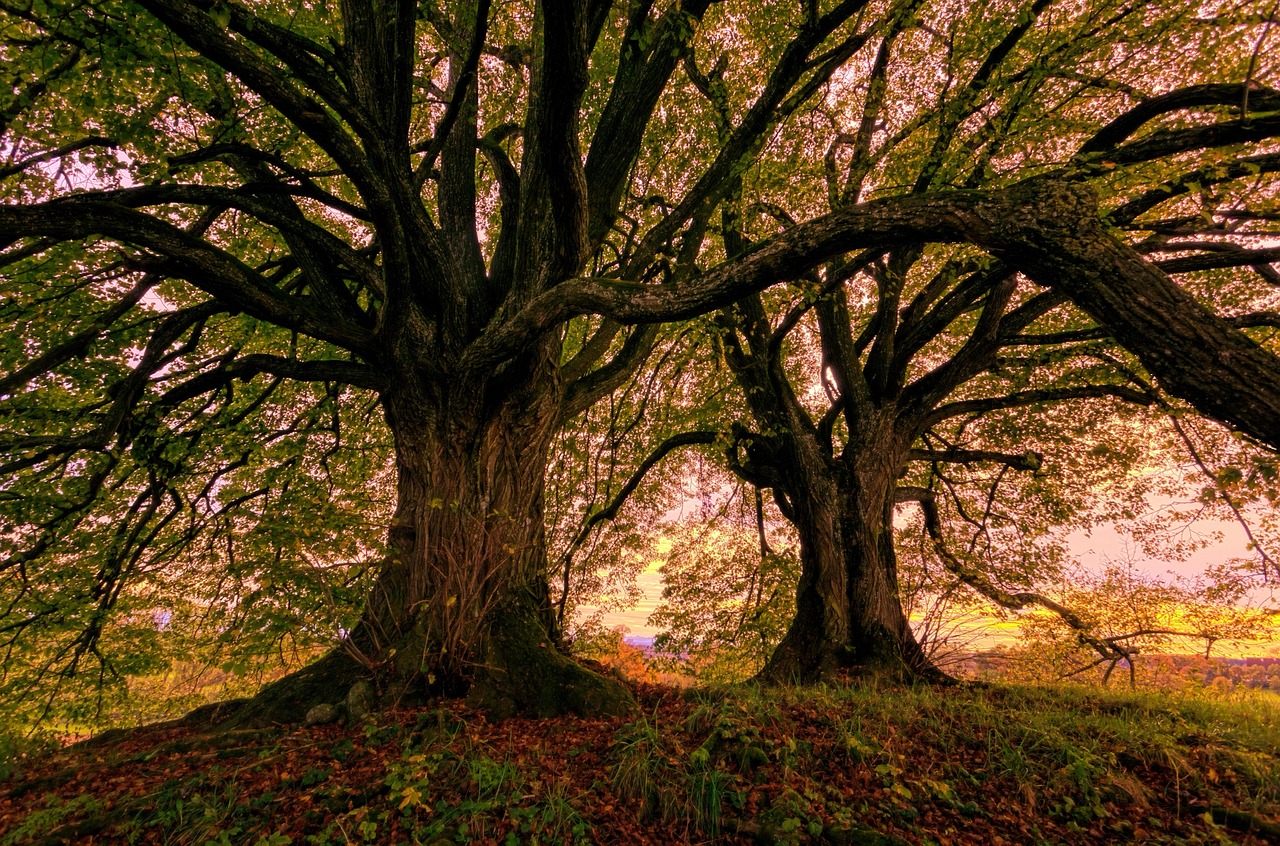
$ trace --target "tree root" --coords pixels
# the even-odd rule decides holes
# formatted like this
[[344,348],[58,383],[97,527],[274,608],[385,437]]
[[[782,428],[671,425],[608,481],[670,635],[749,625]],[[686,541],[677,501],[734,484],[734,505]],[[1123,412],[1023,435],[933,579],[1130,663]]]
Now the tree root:
[[486,658],[468,700],[498,717],[522,713],[540,717],[551,717],[567,713],[583,716],[626,715],[636,712],[638,707],[628,688],[620,681],[597,674],[557,651],[547,638],[532,612],[513,603],[504,616],[504,625],[488,637]]

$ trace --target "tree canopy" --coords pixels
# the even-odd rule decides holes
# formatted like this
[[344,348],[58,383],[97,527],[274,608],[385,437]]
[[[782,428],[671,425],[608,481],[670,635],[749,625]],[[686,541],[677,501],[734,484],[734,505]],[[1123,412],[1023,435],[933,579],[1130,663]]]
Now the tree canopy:
[[[1268,8],[1247,2],[1215,10],[1117,0],[1005,2],[543,2],[227,2],[223,0],[0,0],[0,51],[8,81],[0,100],[0,263],[5,291],[0,390],[6,679],[143,671],[159,632],[199,619],[231,648],[287,642],[339,645],[257,697],[251,718],[288,719],[371,678],[380,694],[469,690],[491,708],[544,714],[627,709],[626,692],[565,657],[551,576],[570,569],[548,557],[547,479],[559,433],[639,379],[657,387],[644,402],[681,404],[655,442],[691,424],[741,478],[765,490],[799,534],[801,568],[794,620],[768,671],[776,679],[813,676],[845,664],[925,670],[897,596],[894,519],[904,502],[916,502],[936,554],[984,596],[1010,606],[1030,596],[993,577],[993,560],[956,555],[942,518],[968,518],[946,467],[987,467],[1038,475],[1044,459],[1022,431],[1080,432],[1061,402],[1116,401],[1180,412],[1187,404],[1268,449],[1280,448],[1280,363],[1273,350],[1280,94],[1267,84]],[[699,410],[697,397],[732,378],[742,396],[735,409]],[[683,360],[685,390],[662,391],[664,368]]]

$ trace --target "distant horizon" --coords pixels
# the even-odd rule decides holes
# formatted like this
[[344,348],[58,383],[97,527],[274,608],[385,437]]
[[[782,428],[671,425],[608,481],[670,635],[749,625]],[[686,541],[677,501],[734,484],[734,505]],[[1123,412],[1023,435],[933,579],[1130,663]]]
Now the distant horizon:
[[[1222,540],[1207,546],[1184,561],[1148,561],[1152,566],[1141,571],[1155,577],[1192,577],[1202,574],[1212,565],[1249,556],[1248,540],[1242,528],[1235,522],[1201,520],[1194,524],[1196,530],[1208,534],[1214,532],[1222,533]],[[649,618],[661,603],[664,580],[660,570],[661,562],[655,560],[637,576],[636,584],[641,596],[629,609],[601,613],[601,623],[607,629],[626,628],[624,639],[631,644],[651,643],[663,630],[649,624]],[[1068,535],[1068,543],[1073,559],[1089,572],[1102,572],[1108,565],[1121,562],[1133,552],[1134,541],[1111,524],[1102,524],[1089,531],[1079,530]],[[976,650],[988,651],[999,645],[1012,645],[1018,642],[1017,623],[991,617],[989,630],[974,635],[969,643]],[[1280,643],[1264,641],[1237,642],[1224,640],[1215,644],[1214,652],[1245,656],[1268,656],[1280,653]],[[1263,595],[1274,596],[1275,582],[1264,582],[1253,592],[1255,600],[1262,601]],[[581,618],[600,610],[598,606],[585,605],[578,610]],[[1197,650],[1188,650],[1161,654],[1197,654]]]
[[[1228,663],[1245,665],[1260,664],[1266,665],[1275,664],[1280,665],[1280,643],[1258,643],[1259,647],[1266,647],[1268,651],[1261,654],[1243,654],[1233,655],[1211,652],[1208,660],[1224,661]],[[628,645],[643,649],[652,649],[656,641],[656,636],[640,635],[624,633],[621,640]],[[1203,658],[1203,651],[1175,651],[1149,650],[1140,654],[1144,656],[1187,657]],[[998,654],[998,650],[988,648],[984,649],[969,649],[968,654],[975,657],[980,656]],[[1231,642],[1222,641],[1214,646],[1225,650]]]

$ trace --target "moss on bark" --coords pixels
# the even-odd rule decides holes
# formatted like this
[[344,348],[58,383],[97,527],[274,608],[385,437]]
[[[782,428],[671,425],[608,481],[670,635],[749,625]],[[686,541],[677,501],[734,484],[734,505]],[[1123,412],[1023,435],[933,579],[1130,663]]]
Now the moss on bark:
[[510,716],[518,713],[541,717],[550,717],[568,713],[583,715],[623,715],[636,712],[637,706],[629,690],[619,681],[602,676],[578,664],[558,651],[539,620],[531,598],[513,596],[497,609],[495,617],[502,625],[493,627],[486,642],[486,654],[471,694],[472,702],[499,716]]

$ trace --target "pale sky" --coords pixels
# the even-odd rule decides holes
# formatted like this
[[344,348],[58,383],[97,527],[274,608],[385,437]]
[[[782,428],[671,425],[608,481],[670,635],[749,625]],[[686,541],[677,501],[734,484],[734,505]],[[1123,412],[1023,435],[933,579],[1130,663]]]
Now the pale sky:
[[[1199,521],[1190,530],[1206,533],[1221,532],[1222,539],[1193,554],[1185,561],[1145,561],[1133,541],[1110,524],[1096,527],[1090,532],[1079,531],[1068,536],[1069,547],[1074,558],[1087,569],[1100,572],[1108,565],[1133,557],[1147,565],[1143,569],[1155,576],[1168,578],[1170,574],[1191,577],[1201,574],[1207,566],[1232,558],[1251,557],[1243,529],[1234,522]],[[660,631],[648,624],[648,618],[660,602],[663,584],[662,576],[658,569],[661,563],[655,561],[638,577],[638,584],[645,596],[633,609],[605,614],[603,620],[607,628],[626,626],[630,637],[653,638]],[[1276,595],[1277,584],[1274,575],[1269,584],[1260,584],[1253,597],[1259,604]],[[584,614],[595,609],[586,608]]]

